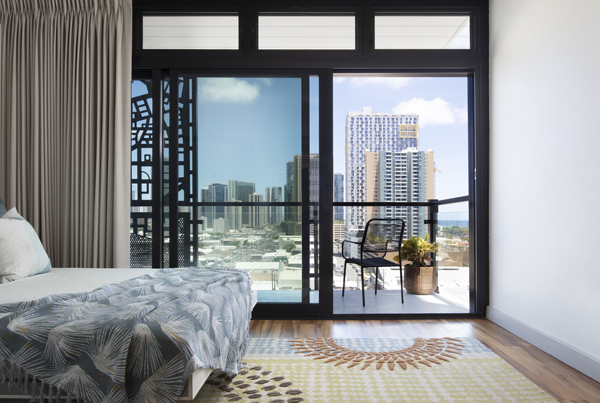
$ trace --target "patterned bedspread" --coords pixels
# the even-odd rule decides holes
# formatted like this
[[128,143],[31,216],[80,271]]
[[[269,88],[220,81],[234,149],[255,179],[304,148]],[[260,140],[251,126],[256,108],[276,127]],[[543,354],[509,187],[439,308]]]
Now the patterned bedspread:
[[[4,361],[13,378],[11,382],[27,393],[77,397],[91,403],[120,403],[131,402],[164,403],[175,402],[182,392],[187,377],[197,368],[220,368],[232,376],[238,373],[245,352],[252,306],[251,279],[247,272],[213,269],[163,269],[151,274],[100,288],[90,293],[55,295],[38,300],[0,306],[0,369]],[[24,382],[26,375],[32,376],[34,381]]]

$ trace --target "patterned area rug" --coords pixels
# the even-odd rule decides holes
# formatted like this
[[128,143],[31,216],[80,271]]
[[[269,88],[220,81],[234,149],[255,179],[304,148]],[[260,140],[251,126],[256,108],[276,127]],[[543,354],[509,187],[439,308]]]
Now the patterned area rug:
[[297,338],[293,339],[250,339],[245,360],[247,367],[231,380],[224,373],[214,371],[193,402],[199,403],[212,402],[331,403],[360,402],[556,402],[547,394],[474,338],[388,339]]

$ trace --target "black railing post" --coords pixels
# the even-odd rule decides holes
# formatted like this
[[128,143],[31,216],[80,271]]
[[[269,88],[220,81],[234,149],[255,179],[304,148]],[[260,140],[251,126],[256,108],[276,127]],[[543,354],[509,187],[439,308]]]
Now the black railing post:
[[[429,240],[432,244],[436,242],[437,229],[438,219],[437,221],[438,215],[439,207],[437,203],[439,201],[436,199],[431,199],[427,201],[431,204],[429,204],[428,213],[428,218],[424,223],[429,225],[428,234],[429,232]],[[433,260],[433,266],[435,266],[436,288],[435,292],[439,294],[439,281],[437,259],[437,254],[434,252],[430,255]]]
[[301,108],[301,117],[302,121],[301,130],[302,135],[301,166],[301,188],[302,192],[301,197],[302,204],[300,209],[302,227],[301,231],[302,247],[302,303],[310,303],[310,203],[310,159],[309,155],[310,151],[310,119],[309,76],[303,76],[301,82],[302,99]]

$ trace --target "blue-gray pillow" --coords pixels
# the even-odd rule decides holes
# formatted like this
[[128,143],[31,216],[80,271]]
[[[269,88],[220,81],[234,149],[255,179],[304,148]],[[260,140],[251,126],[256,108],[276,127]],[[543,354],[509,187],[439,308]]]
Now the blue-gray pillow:
[[4,283],[47,272],[51,270],[51,265],[50,260],[43,247],[33,227],[22,217],[17,212],[14,207],[0,218],[0,283]]
[[0,197],[0,219],[7,211],[6,207],[2,199]]

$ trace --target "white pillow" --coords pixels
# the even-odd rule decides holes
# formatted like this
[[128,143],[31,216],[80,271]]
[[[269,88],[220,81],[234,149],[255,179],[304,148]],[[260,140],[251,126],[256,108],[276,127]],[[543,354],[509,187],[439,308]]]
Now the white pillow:
[[51,267],[50,261],[33,227],[22,217],[17,212],[14,207],[0,218],[0,283],[8,282],[50,271]]

